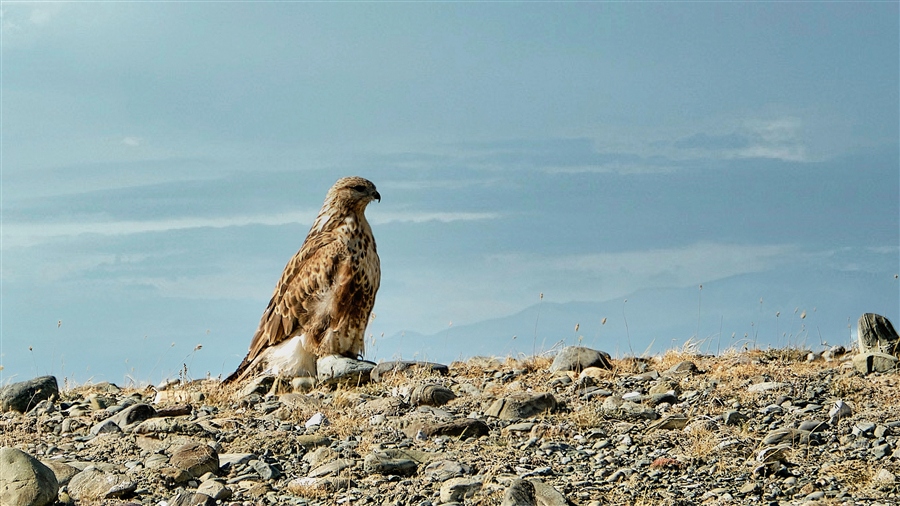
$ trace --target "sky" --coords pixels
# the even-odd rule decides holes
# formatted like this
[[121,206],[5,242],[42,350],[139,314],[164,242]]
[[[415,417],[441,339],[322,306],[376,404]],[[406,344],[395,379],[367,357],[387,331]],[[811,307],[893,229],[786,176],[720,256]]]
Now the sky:
[[[616,353],[653,342],[668,347],[714,337],[766,334],[752,345],[781,345],[808,322],[809,346],[850,342],[859,314],[876,311],[900,325],[900,27],[897,2],[635,3],[487,3],[3,2],[0,12],[0,384],[49,373],[70,382],[155,383],[170,376],[227,376],[241,360],[285,263],[299,248],[331,183],[346,175],[372,179],[384,199],[368,208],[382,263],[382,281],[367,339],[370,359],[466,357],[475,351],[465,339],[499,321],[535,329],[528,340],[495,330],[500,351],[534,351],[535,343],[575,342],[589,322],[550,318],[550,308],[607,302],[603,338],[593,346]],[[675,319],[690,331],[661,330]]]

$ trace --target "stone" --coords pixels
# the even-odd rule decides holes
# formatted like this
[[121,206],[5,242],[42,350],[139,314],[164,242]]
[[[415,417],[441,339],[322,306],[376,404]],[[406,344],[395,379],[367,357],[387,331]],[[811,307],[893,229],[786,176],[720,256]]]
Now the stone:
[[671,414],[673,415],[668,415],[648,426],[646,430],[678,430],[682,429],[687,425],[689,418],[682,414]]
[[216,506],[216,500],[210,496],[202,493],[190,492],[179,492],[167,501],[167,506]]
[[136,483],[117,473],[110,473],[94,467],[88,467],[73,477],[67,487],[69,495],[78,502],[89,502],[126,496],[134,492],[137,487]]
[[273,480],[279,478],[282,473],[278,468],[260,460],[250,461],[249,465],[264,480]]
[[321,477],[339,475],[344,469],[352,468],[355,463],[353,460],[347,459],[337,459],[314,468],[308,473],[308,477],[313,478],[319,478]]
[[373,452],[366,456],[364,460],[364,470],[371,474],[410,476],[416,474],[418,467],[418,463],[414,460],[408,458],[393,456],[385,452]]
[[26,413],[32,408],[42,401],[53,398],[58,398],[59,394],[57,379],[53,376],[43,376],[26,381],[13,383],[4,387],[0,388],[0,412],[13,411],[17,411],[21,413]]
[[550,372],[567,371],[573,371],[578,373],[590,367],[596,367],[606,369],[612,369],[611,358],[609,354],[604,352],[584,347],[570,346],[562,349],[556,356],[550,367]]
[[539,506],[573,506],[573,503],[568,500],[565,496],[552,486],[538,479],[531,479],[529,480],[534,487],[536,501]]
[[119,412],[109,419],[117,424],[123,431],[132,426],[149,419],[157,416],[157,412],[150,404],[139,403],[130,406]]
[[529,418],[541,413],[554,409],[557,404],[555,397],[549,393],[545,393],[533,395],[526,393],[515,393],[497,400],[485,411],[485,415],[505,420],[517,420],[525,418]]
[[857,354],[853,357],[852,362],[855,369],[862,374],[869,374],[875,372],[883,373],[893,371],[898,368],[898,359],[891,355],[883,353],[871,351]]
[[450,422],[443,423],[429,424],[419,427],[413,426],[415,430],[414,434],[420,431],[427,438],[443,436],[455,437],[463,439],[488,435],[490,432],[490,428],[485,422],[475,419],[466,418],[464,419],[457,419]]
[[851,416],[853,412],[852,408],[846,403],[841,400],[839,400],[834,403],[832,407],[829,411],[830,424],[835,425],[841,419],[846,418]]
[[697,373],[698,369],[695,363],[691,361],[686,360],[678,363],[666,370],[663,374],[670,377],[681,377]]
[[48,467],[52,471],[56,478],[59,485],[60,486],[66,485],[71,479],[73,477],[80,472],[80,470],[70,465],[60,461],[50,460],[41,460],[41,463]]
[[228,499],[233,495],[233,491],[223,483],[215,480],[206,480],[197,487],[197,493],[206,495],[216,500],[223,500]]
[[170,460],[171,465],[188,473],[193,477],[199,477],[208,472],[216,473],[219,469],[219,462],[218,455],[215,449],[204,443],[192,442],[181,446],[173,451]]
[[451,390],[441,385],[430,384],[416,386],[413,390],[410,399],[411,404],[415,406],[425,405],[428,406],[441,406],[456,398],[456,394]]
[[427,478],[433,481],[442,483],[449,479],[464,476],[472,473],[472,468],[468,465],[457,461],[449,460],[438,460],[428,464],[423,471],[423,475]]
[[735,426],[742,425],[748,422],[749,418],[748,416],[736,410],[729,410],[724,413],[723,418],[723,423],[726,425]]
[[768,381],[754,384],[748,387],[747,391],[753,393],[763,392],[773,390],[788,388],[792,385],[788,383]]
[[89,434],[95,436],[100,434],[117,433],[121,433],[122,431],[121,427],[112,420],[111,419],[107,419],[97,423],[89,429]]
[[471,499],[482,487],[482,482],[474,479],[458,477],[460,478],[451,478],[441,484],[440,491],[440,497],[441,503],[448,503],[455,502],[462,503],[467,499]]
[[889,355],[896,355],[900,350],[900,337],[889,320],[883,316],[871,313],[865,313],[858,319],[858,334],[859,348],[862,355],[871,352]]
[[388,361],[377,364],[370,372],[371,380],[379,383],[391,375],[413,369],[420,369],[430,373],[445,375],[449,374],[449,367],[445,365],[436,363],[419,361]]
[[252,460],[258,459],[257,455],[250,453],[222,453],[218,454],[220,469],[226,472],[234,466],[246,464]]
[[522,479],[517,479],[512,482],[505,492],[500,506],[537,506],[537,502],[535,492],[535,487],[530,481]]
[[0,503],[4,506],[43,506],[54,503],[57,499],[59,484],[55,474],[52,470],[29,454],[17,449],[4,447],[0,449]]
[[317,381],[326,385],[336,385],[340,384],[358,386],[370,382],[370,372],[377,365],[372,362],[353,359],[338,355],[327,355],[317,359]]

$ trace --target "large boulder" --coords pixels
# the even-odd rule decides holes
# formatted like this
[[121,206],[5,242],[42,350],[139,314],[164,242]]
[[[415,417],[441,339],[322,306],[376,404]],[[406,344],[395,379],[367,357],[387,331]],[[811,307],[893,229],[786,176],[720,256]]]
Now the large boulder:
[[26,381],[14,383],[0,388],[0,411],[4,412],[12,410],[25,413],[42,401],[54,397],[58,397],[59,393],[57,381],[54,376],[43,376]]
[[564,348],[558,353],[550,367],[550,372],[569,371],[580,372],[590,367],[596,367],[606,369],[612,369],[611,358],[609,354],[604,352],[585,347],[572,346]]
[[865,313],[858,319],[858,336],[860,353],[874,352],[897,356],[900,351],[900,337],[889,320],[883,316],[871,313]]
[[45,506],[56,501],[58,494],[59,484],[53,471],[30,455],[15,448],[4,447],[0,449],[0,503],[4,506]]

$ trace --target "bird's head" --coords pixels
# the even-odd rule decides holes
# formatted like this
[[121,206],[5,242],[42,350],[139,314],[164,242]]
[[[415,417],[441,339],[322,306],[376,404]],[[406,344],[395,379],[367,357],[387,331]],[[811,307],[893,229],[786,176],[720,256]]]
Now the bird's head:
[[364,209],[367,204],[373,200],[381,201],[381,196],[372,182],[364,178],[356,176],[352,176],[339,179],[332,187],[329,191],[328,200],[333,200],[342,202],[352,207],[359,207]]

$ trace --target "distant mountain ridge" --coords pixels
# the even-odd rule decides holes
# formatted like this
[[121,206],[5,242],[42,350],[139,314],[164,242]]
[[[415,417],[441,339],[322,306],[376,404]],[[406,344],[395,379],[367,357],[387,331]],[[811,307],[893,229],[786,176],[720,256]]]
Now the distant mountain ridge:
[[400,332],[377,341],[370,349],[377,361],[399,358],[432,360],[445,363],[478,355],[505,357],[545,352],[559,346],[578,344],[606,351],[616,356],[652,354],[693,343],[698,351],[713,354],[731,347],[801,346],[816,349],[828,344],[850,344],[856,333],[856,321],[863,312],[880,313],[897,322],[897,280],[879,280],[864,272],[849,272],[830,283],[813,284],[811,269],[739,275],[691,287],[640,290],[625,297],[600,302],[586,301],[559,302],[544,300],[513,314],[447,329],[427,335],[412,331]]

